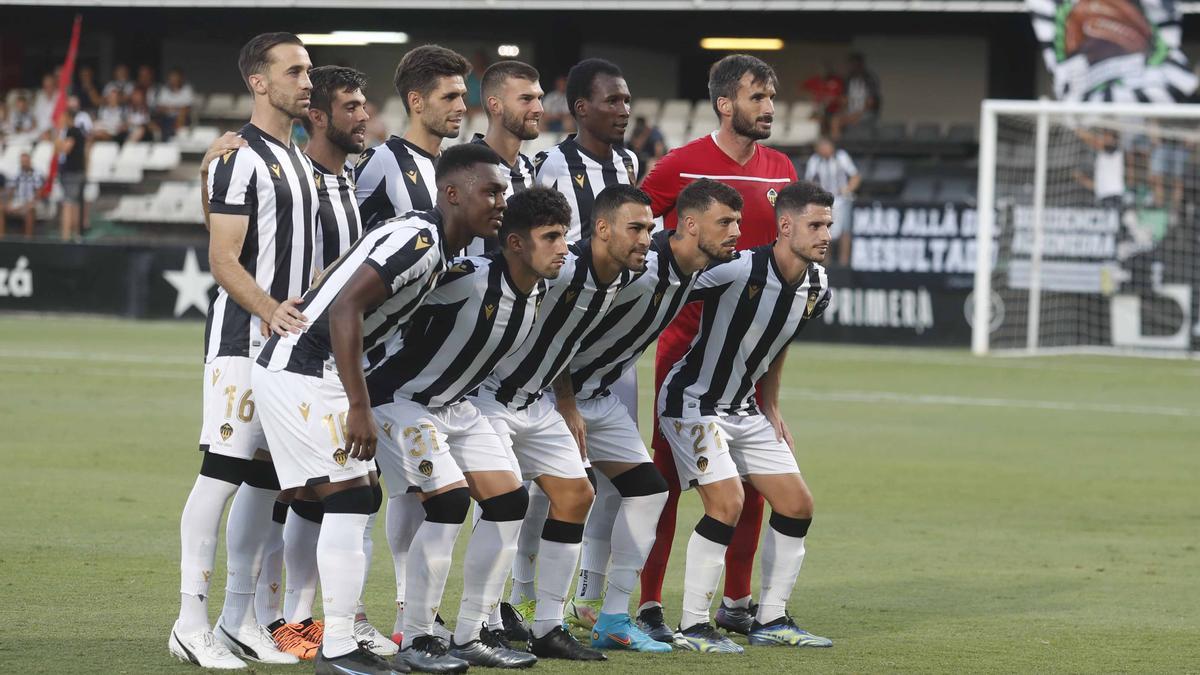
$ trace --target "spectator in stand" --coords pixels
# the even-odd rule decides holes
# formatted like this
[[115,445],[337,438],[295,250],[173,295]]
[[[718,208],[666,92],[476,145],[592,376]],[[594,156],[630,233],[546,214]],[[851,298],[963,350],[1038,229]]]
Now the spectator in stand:
[[88,65],[81,65],[77,74],[77,83],[74,89],[74,94],[80,98],[84,108],[91,110],[98,109],[104,102],[102,94],[95,81],[95,69]]
[[641,170],[641,175],[646,175],[657,161],[665,155],[668,149],[665,144],[665,140],[657,126],[649,125],[644,116],[640,116],[635,119],[635,123],[628,147],[638,155],[639,163]]
[[18,95],[14,100],[12,109],[5,124],[5,132],[10,142],[19,137],[32,136],[36,131],[36,122],[30,109],[29,100],[25,95]]
[[571,132],[575,130],[574,121],[566,95],[567,77],[561,76],[556,79],[554,89],[544,97],[543,104],[544,111],[543,116],[548,131],[560,132],[565,131]]
[[[389,130],[378,107],[368,101],[363,108],[370,117],[366,124],[365,147],[372,148],[385,142],[389,136]],[[403,129],[395,129],[395,135],[400,135]]]
[[40,200],[40,193],[46,178],[33,168],[30,153],[24,151],[20,156],[20,170],[11,182],[11,187],[6,193],[0,190],[0,237],[4,236],[6,223],[8,217],[19,217],[22,221],[25,238],[30,238],[33,233],[37,205]]
[[108,91],[104,98],[103,104],[98,109],[94,127],[93,136],[94,140],[113,140],[123,144],[128,136],[127,115],[125,106],[121,104],[121,96],[119,91],[115,88]]
[[173,137],[177,129],[190,126],[190,116],[195,97],[192,87],[184,79],[183,72],[178,68],[172,68],[168,73],[166,84],[158,90],[156,106],[158,120],[164,142]]
[[855,53],[848,58],[848,71],[845,80],[845,92],[842,105],[842,112],[834,118],[830,128],[833,139],[839,138],[848,128],[856,126],[873,126],[878,120],[881,107],[881,92],[878,78],[866,68],[863,54]]
[[2,145],[8,132],[9,120],[9,109],[2,91],[0,94],[0,145]]
[[93,119],[90,113],[82,107],[80,97],[71,94],[67,99],[67,111],[72,115],[72,124],[82,129],[86,136],[90,137],[93,131],[94,123]]
[[115,90],[120,94],[122,102],[125,102],[135,88],[134,82],[130,79],[130,71],[128,66],[124,64],[118,64],[114,67],[113,74],[113,79],[106,84],[101,95],[107,97],[109,92]]
[[[1185,182],[1184,177],[1190,157],[1189,144],[1180,137],[1181,132],[1186,132],[1186,127],[1177,122],[1166,121],[1152,126],[1151,137],[1153,145],[1150,155],[1150,180],[1155,205],[1170,209],[1172,213],[1177,213],[1183,203]],[[1167,188],[1170,188],[1170,200],[1167,199]]]
[[1081,128],[1075,132],[1082,142],[1095,152],[1090,175],[1079,169],[1074,170],[1074,177],[1079,184],[1093,193],[1095,204],[1103,208],[1123,209],[1126,188],[1124,151],[1121,146],[1120,139],[1115,130],[1104,128],[1091,131]]
[[148,133],[151,137],[148,141],[158,136],[158,130],[146,101],[146,93],[139,89],[133,89],[129,97],[129,102],[125,110],[125,120],[128,131],[126,142],[141,142]]
[[69,112],[64,111],[58,121],[60,132],[55,148],[59,161],[59,176],[63,191],[63,200],[61,210],[61,237],[63,241],[71,241],[80,239],[84,196],[83,197],[86,172],[87,137],[82,129],[72,124],[73,119]]
[[48,73],[43,76],[41,87],[35,94],[32,111],[36,129],[40,135],[49,138],[54,125],[53,115],[55,103],[57,98],[57,78],[55,74]]
[[[833,208],[833,223],[830,232],[839,265],[848,266],[850,259],[850,237],[849,226],[855,193],[861,183],[862,178],[850,156],[845,150],[836,148],[834,143],[829,137],[822,137],[817,142],[814,153],[807,161],[804,178],[817,184],[835,196]],[[831,255],[827,260],[833,260]]]
[[157,101],[158,87],[154,69],[150,66],[144,64],[138,67],[137,76],[135,83],[135,88],[140,89],[144,92],[147,106],[152,110],[157,109]]
[[832,62],[826,61],[823,73],[813,75],[804,81],[801,86],[801,93],[807,96],[814,105],[813,116],[819,123],[822,134],[829,135],[833,119],[841,111],[841,103],[844,92],[844,84],[842,79],[838,74]]
[[465,98],[468,115],[476,114],[484,112],[481,89],[482,83],[481,76],[486,71],[490,64],[486,54],[481,50],[475,52],[471,60],[472,67],[465,80],[467,91]]

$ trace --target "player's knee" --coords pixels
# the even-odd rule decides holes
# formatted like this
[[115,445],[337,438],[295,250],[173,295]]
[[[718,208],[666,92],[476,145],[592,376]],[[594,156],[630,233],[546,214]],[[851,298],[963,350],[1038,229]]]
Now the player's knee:
[[249,462],[244,482],[251,487],[267,490],[280,490],[280,486],[273,462],[256,459]]
[[527,489],[522,486],[513,491],[490,498],[479,502],[482,519],[494,522],[505,522],[522,520],[527,512],[529,501],[529,494]]
[[370,488],[366,486],[356,486],[327,495],[323,500],[324,513],[331,514],[340,513],[370,515],[373,497]]
[[382,487],[377,480],[369,485],[372,493],[372,514],[378,513],[382,505],[384,498]]
[[789,490],[784,494],[782,499],[776,499],[772,504],[772,511],[787,517],[801,519],[809,519],[813,518],[814,507],[812,494],[802,485],[799,489]]
[[468,487],[459,487],[426,499],[422,504],[426,514],[426,521],[447,524],[460,524],[465,521],[470,507],[470,497]]
[[200,475],[235,485],[241,485],[248,471],[252,461],[223,455],[204,450],[200,471]]
[[797,538],[805,537],[808,531],[812,521],[811,512],[808,516],[798,517],[790,517],[775,511],[773,511],[769,521],[770,527],[774,530],[786,536]]
[[668,484],[656,467],[651,463],[642,463],[612,478],[611,482],[623,498],[644,496],[668,492]]
[[709,491],[705,496],[704,500],[705,513],[720,521],[731,525],[736,523],[740,517],[744,499],[744,494],[739,483],[730,482],[730,484],[719,489]]
[[320,523],[323,521],[324,511],[323,503],[318,501],[302,500],[299,499],[292,502],[291,509],[297,516],[314,523]]

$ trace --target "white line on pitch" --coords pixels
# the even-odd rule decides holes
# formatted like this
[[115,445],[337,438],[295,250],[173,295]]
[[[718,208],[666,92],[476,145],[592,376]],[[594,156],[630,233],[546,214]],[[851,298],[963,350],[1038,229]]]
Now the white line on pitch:
[[781,390],[781,397],[787,399],[818,401],[831,401],[855,403],[891,403],[905,405],[931,405],[1004,408],[1083,412],[1088,412],[1185,417],[1200,417],[1200,411],[1187,408],[1055,401],[1026,399],[985,398],[939,395],[928,395],[878,391],[848,391],[844,390],[822,391],[804,390],[786,387]]
[[98,352],[0,349],[0,358],[30,360],[57,360],[84,361],[100,363],[119,363],[165,365],[176,365],[201,367],[203,363],[200,357],[159,356],[128,353],[110,353]]
[[108,378],[143,379],[197,380],[198,374],[167,371],[155,371],[139,369],[119,370],[109,370],[86,368],[78,368],[66,365],[58,366],[43,366],[24,364],[0,364],[0,372],[20,374],[82,376],[90,376]]

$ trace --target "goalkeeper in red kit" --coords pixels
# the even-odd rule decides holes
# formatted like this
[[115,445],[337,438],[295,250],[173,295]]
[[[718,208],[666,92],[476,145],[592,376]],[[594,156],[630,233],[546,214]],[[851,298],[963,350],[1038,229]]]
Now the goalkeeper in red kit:
[[[756,57],[738,54],[725,57],[711,67],[708,86],[711,101],[719,121],[719,129],[668,153],[645,178],[642,188],[651,198],[654,215],[663,217],[665,229],[675,229],[675,199],[683,187],[698,178],[710,178],[730,185],[742,195],[744,204],[738,250],[771,243],[777,238],[774,204],[779,191],[798,180],[795,169],[787,155],[757,143],[771,134],[777,79],[772,67]],[[654,462],[670,486],[669,497],[658,524],[656,541],[641,576],[641,602],[638,619],[643,629],[654,638],[671,643],[673,631],[665,625],[661,604],[662,585],[675,532],[676,512],[680,491],[671,449],[659,431],[656,413],[653,441]],[[762,522],[763,499],[749,484],[745,484],[745,503],[726,557],[726,577],[723,602],[717,614],[717,626],[747,635],[755,615],[751,605],[751,576]],[[698,329],[700,307],[694,304],[685,308],[659,338],[655,366],[655,395],[672,366],[683,357]]]

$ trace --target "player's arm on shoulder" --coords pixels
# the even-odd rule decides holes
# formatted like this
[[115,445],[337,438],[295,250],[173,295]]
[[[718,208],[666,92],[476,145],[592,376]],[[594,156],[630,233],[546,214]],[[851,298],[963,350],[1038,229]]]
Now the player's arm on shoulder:
[[790,432],[779,408],[779,397],[781,386],[783,368],[787,350],[786,344],[783,349],[772,361],[768,369],[759,384],[763,402],[763,412],[775,430],[777,440],[785,442],[794,452],[795,446]]
[[460,303],[477,294],[481,296],[486,290],[486,275],[477,274],[477,267],[471,257],[459,257],[451,261],[448,268],[438,279],[432,291],[427,295],[422,304],[429,305],[447,305]]
[[362,364],[363,324],[364,313],[382,304],[390,295],[389,289],[375,268],[364,262],[353,274],[332,303],[329,310],[330,342],[341,382],[346,393],[349,406],[346,430],[347,450],[353,457],[366,460],[374,457],[377,436]]
[[644,178],[640,187],[651,199],[652,212],[655,217],[659,217],[673,209],[679,193],[682,189],[677,152],[670,152],[665,156],[656,162],[649,172]]
[[582,457],[586,457],[586,424],[576,405],[574,386],[569,367],[564,369],[552,383],[557,409],[577,443]]
[[306,318],[297,308],[301,298],[291,298],[281,303],[264,291],[239,261],[249,223],[249,215],[214,212],[210,215],[209,265],[213,277],[238,305],[262,319],[264,338],[272,331],[282,335],[303,330]]
[[209,180],[210,166],[218,159],[230,152],[248,146],[247,142],[239,135],[234,132],[226,132],[216,139],[206,152],[201,162],[200,177],[203,215],[205,228],[209,229]]

